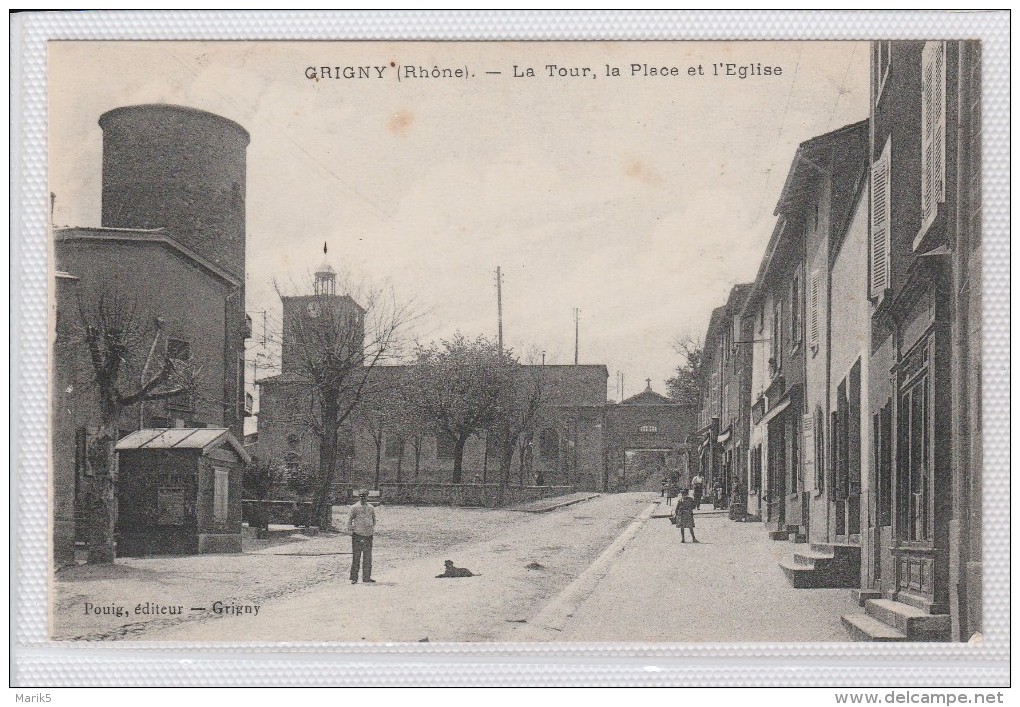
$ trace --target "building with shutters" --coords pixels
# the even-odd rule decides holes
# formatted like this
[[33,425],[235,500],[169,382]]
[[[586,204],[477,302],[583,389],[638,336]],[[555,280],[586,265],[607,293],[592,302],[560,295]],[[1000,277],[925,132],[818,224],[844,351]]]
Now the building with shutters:
[[745,300],[740,316],[750,320],[752,358],[751,367],[748,498],[747,505],[749,514],[767,523],[774,538],[779,539],[801,532],[805,514],[800,494],[802,421],[804,405],[805,348],[804,335],[804,224],[798,220],[790,221],[777,209],[779,215],[756,279]]
[[752,283],[734,285],[725,305],[713,311],[704,341],[701,371],[703,390],[696,437],[698,468],[705,479],[707,491],[714,491],[718,482],[722,487],[722,494],[727,503],[734,491],[739,489],[741,507],[746,493],[746,479],[753,342],[753,323],[741,313]]
[[[752,324],[750,451],[748,463],[748,512],[767,520],[773,538],[812,542],[810,550],[794,550],[794,559],[780,564],[795,587],[853,587],[866,612],[842,617],[851,636],[859,640],[967,640],[981,629],[982,587],[981,320],[980,45],[972,41],[897,41],[872,44],[871,118],[809,140],[799,146],[777,207],[776,226],[741,316]],[[706,392],[715,392],[716,382],[706,378]]]
[[[848,289],[839,279],[864,278],[866,267],[856,271],[844,265],[837,273],[832,267],[856,215],[858,229],[866,223],[866,196],[868,128],[866,119],[803,142],[796,152],[776,209],[786,231],[804,244],[802,271],[791,276],[791,326],[801,330],[790,335],[803,363],[803,402],[793,472],[786,490],[786,529],[796,537],[818,543],[836,543],[853,546],[854,557],[860,553],[861,462],[866,439],[861,436],[862,414],[861,378],[866,372],[868,329],[863,292],[852,288],[837,300],[832,294]],[[839,464],[828,464],[826,441],[832,432],[840,445]],[[839,402],[840,416],[833,417]],[[838,430],[831,424],[838,419]]]
[[843,618],[854,637],[872,640],[893,628],[909,640],[966,640],[981,629],[981,469],[981,329],[980,44],[972,41],[897,41],[872,44],[871,134],[869,144],[871,201],[868,252],[868,289],[871,347],[866,390],[870,445],[866,468],[867,507],[862,513],[861,593],[867,612],[865,619]]

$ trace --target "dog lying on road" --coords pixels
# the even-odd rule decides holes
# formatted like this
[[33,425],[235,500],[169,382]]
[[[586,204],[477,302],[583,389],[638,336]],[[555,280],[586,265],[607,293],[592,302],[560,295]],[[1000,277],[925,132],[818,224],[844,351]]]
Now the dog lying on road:
[[445,560],[445,571],[441,574],[436,576],[436,578],[464,578],[466,577],[481,576],[472,572],[468,569],[464,568],[455,567],[452,560]]

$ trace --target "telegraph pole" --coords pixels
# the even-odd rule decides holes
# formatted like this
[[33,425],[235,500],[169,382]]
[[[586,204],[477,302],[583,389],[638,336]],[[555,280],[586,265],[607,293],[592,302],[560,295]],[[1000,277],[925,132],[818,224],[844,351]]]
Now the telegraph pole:
[[579,322],[580,308],[574,307],[575,329],[575,351],[574,364],[575,366],[579,364]]
[[501,290],[502,279],[501,272],[501,268],[497,265],[496,272],[497,298],[498,316],[498,341],[499,351],[502,353],[504,349],[503,344],[503,316]]

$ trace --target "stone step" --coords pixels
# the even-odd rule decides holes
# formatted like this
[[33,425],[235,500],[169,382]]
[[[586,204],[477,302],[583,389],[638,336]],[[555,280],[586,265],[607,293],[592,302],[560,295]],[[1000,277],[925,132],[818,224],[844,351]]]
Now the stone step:
[[883,597],[881,591],[868,589],[851,589],[851,597],[858,606],[865,606],[866,601],[870,599],[879,599]]
[[789,532],[782,530],[774,530],[769,532],[769,537],[771,540],[780,541],[780,540],[785,541],[789,539]]
[[798,563],[790,559],[784,559],[778,562],[788,580],[794,588],[809,589],[822,589],[849,588],[855,586],[859,580],[854,577],[848,577],[844,572],[834,571],[828,567],[817,567]]
[[790,542],[797,543],[807,543],[808,538],[806,534],[798,531],[794,531],[789,533],[788,537]]
[[908,640],[906,634],[871,616],[864,614],[846,614],[841,616],[842,623],[854,641],[875,642],[903,642]]
[[860,546],[858,545],[843,543],[813,543],[810,544],[812,550],[834,554],[835,553],[860,553]]
[[886,599],[868,599],[865,603],[865,610],[867,614],[893,627],[906,635],[913,641],[948,641],[951,634],[951,617],[947,614],[930,614],[916,607],[898,601]]
[[802,549],[794,552],[793,557],[795,563],[814,567],[818,567],[827,562],[834,560],[834,555],[830,553],[826,553],[811,549]]

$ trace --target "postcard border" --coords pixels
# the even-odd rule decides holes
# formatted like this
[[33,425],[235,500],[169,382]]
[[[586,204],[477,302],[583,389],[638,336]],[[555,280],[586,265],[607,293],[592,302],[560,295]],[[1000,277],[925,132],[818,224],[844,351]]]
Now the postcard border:
[[[13,17],[11,41],[12,190],[11,225],[13,418],[11,422],[12,514],[12,683],[20,685],[440,685],[887,685],[910,684],[969,686],[1009,684],[1009,14],[982,12],[440,12],[186,12],[30,13]],[[50,552],[48,396],[48,264],[46,154],[46,42],[54,40],[629,40],[873,39],[975,38],[983,41],[984,380],[984,644],[949,644],[388,644],[152,643],[72,644],[47,641]]]

